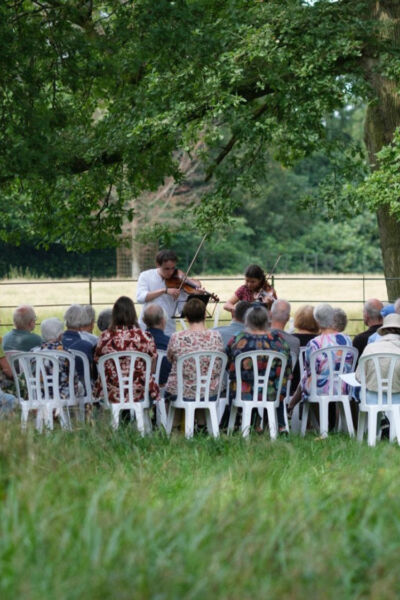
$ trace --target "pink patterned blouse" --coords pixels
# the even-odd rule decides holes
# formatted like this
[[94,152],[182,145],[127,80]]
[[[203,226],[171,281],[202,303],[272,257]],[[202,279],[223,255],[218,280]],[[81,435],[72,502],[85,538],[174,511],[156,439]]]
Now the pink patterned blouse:
[[[144,332],[138,327],[119,327],[114,330],[106,330],[101,335],[95,350],[94,359],[96,363],[101,356],[115,352],[128,351],[137,351],[147,354],[152,358],[157,358],[157,352],[154,340],[150,333]],[[105,366],[108,393],[110,402],[117,402],[119,393],[118,377],[114,361],[106,361]],[[138,401],[143,398],[145,378],[145,363],[141,360],[137,360],[134,375],[134,400]],[[153,400],[159,400],[159,388],[151,375],[149,388],[150,398]],[[129,360],[127,359],[122,362],[122,371],[125,376],[129,373]],[[95,384],[94,395],[98,397],[101,393],[101,382],[99,378]],[[129,400],[127,391],[125,401]]]
[[[198,331],[185,330],[173,334],[170,339],[167,350],[167,358],[171,362],[172,366],[170,374],[168,378],[166,390],[171,394],[176,395],[177,391],[177,359],[184,354],[201,350],[218,351],[224,352],[222,339],[219,332],[210,330]],[[183,374],[184,384],[184,398],[195,399],[196,383],[196,371],[194,361],[185,361]],[[219,373],[216,373],[211,380],[211,396],[213,391],[217,391],[219,380]],[[204,358],[204,372],[208,367],[208,361]]]

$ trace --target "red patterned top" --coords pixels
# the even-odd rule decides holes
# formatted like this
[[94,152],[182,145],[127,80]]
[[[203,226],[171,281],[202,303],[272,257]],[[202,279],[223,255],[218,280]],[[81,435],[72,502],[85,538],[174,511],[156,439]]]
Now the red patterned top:
[[277,297],[275,289],[269,284],[265,283],[262,289],[256,292],[254,292],[248,288],[246,284],[239,287],[235,292],[235,296],[241,301],[253,302],[261,296],[260,300],[270,306]]
[[[152,358],[157,358],[157,352],[154,340],[151,334],[144,332],[138,327],[118,327],[114,330],[106,330],[101,335],[95,350],[94,359],[96,363],[101,356],[115,352],[130,351],[135,351],[148,354]],[[105,366],[108,393],[110,402],[117,402],[119,394],[118,375],[116,370],[114,361],[106,361]],[[145,364],[143,360],[136,361],[134,376],[134,400],[138,401],[143,398],[145,378]],[[152,400],[159,400],[159,389],[152,375],[150,379],[149,393]],[[121,364],[123,376],[129,374],[129,359],[124,359]],[[101,382],[99,378],[95,385],[94,394],[97,398],[101,393]],[[126,391],[125,401],[128,401],[128,392]]]
[[[184,354],[201,350],[216,351],[224,351],[222,339],[219,332],[211,330],[199,331],[184,330],[173,334],[170,339],[167,350],[167,357],[172,365],[166,388],[169,393],[176,395],[177,391],[177,359]],[[184,398],[194,399],[196,390],[196,371],[194,361],[184,361],[184,368],[183,376],[184,384]],[[217,390],[219,382],[219,373],[216,373],[211,379],[210,395]],[[208,367],[208,361],[204,358],[204,372]]]

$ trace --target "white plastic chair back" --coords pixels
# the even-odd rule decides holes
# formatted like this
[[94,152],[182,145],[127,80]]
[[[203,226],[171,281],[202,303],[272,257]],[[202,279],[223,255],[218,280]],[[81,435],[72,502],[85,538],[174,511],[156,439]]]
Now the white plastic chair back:
[[83,380],[85,394],[84,398],[86,403],[92,403],[92,385],[91,372],[89,360],[87,356],[84,352],[74,349],[70,349],[69,351],[75,358],[79,357],[82,361],[83,365],[84,378],[84,382]]
[[[23,352],[10,355],[10,362],[18,398],[22,412],[21,422],[24,429],[26,426],[30,410],[37,410],[36,427],[40,432],[44,422],[49,429],[53,429],[53,409],[60,417],[61,427],[70,428],[68,412],[64,412],[67,402],[60,397],[59,388],[59,366],[58,357],[53,354],[44,352]],[[19,377],[24,377],[26,384],[28,398],[22,397]]]
[[156,404],[156,421],[158,428],[161,424],[166,431],[167,428],[167,415],[164,394],[165,396],[165,384],[162,388],[159,381],[161,368],[163,359],[167,357],[167,351],[157,349],[157,359],[156,368],[154,376],[155,381],[159,385],[160,389],[160,400]]
[[[361,387],[360,396],[361,404],[366,406],[367,402],[366,395],[367,395],[366,370],[367,362],[371,362],[374,370],[378,385],[377,398],[377,405],[385,407],[392,405],[392,396],[393,378],[395,369],[400,369],[400,355],[389,353],[375,353],[377,354],[368,355],[360,358],[359,362]],[[384,359],[389,360],[389,364],[388,368],[387,377],[383,377],[382,368],[380,359]]]
[[[116,352],[107,354],[101,357],[98,362],[98,369],[103,389],[105,405],[111,410],[112,416],[112,427],[116,429],[119,424],[119,414],[121,410],[129,409],[131,412],[131,417],[136,416],[138,430],[143,435],[151,430],[151,423],[149,415],[150,402],[149,391],[152,361],[151,357],[147,354],[141,352],[128,351],[124,352]],[[119,392],[116,402],[110,402],[108,393],[107,382],[107,375],[105,369],[106,361],[111,361],[114,363],[117,373]],[[135,402],[135,392],[134,375],[136,362],[140,360],[145,363],[143,397]],[[128,372],[124,372],[122,366],[122,362],[126,363],[128,360]],[[129,398],[126,401],[126,392]]]
[[[341,396],[345,394],[343,390],[345,385],[341,379],[340,375],[354,370],[358,355],[358,351],[355,347],[338,345],[336,346],[328,346],[312,352],[310,359],[311,382],[310,397],[323,396]],[[323,357],[326,357],[329,371],[328,380],[328,391],[322,392],[317,384],[319,375],[316,370],[317,360]],[[347,359],[351,354],[351,366]]]
[[[184,396],[184,378],[183,376],[185,361],[195,361],[196,381],[195,403],[210,402],[210,388],[212,376],[216,374],[221,374],[219,378],[218,389],[212,392],[212,396],[219,396],[221,391],[223,379],[223,374],[225,370],[227,362],[227,357],[225,353],[216,351],[197,351],[180,356],[177,361],[177,401],[185,401]],[[208,360],[208,365],[205,364]]]
[[64,360],[68,362],[68,371],[69,375],[68,380],[68,399],[67,397],[68,405],[71,406],[76,405],[75,390],[75,361],[73,355],[69,352],[62,350],[48,350],[44,351],[40,351],[41,354],[46,353],[46,354],[56,358],[58,360],[59,370],[61,370],[61,366],[60,361]]
[[[236,382],[236,399],[241,402],[249,402],[246,400],[242,400],[242,376],[241,365],[244,360],[251,360],[252,364],[253,378],[253,395],[252,402],[259,404],[260,403],[273,402],[276,408],[279,405],[284,373],[286,368],[287,358],[283,353],[269,350],[256,350],[243,353],[237,356],[235,360]],[[275,387],[275,392],[273,397],[268,397],[268,382],[270,378],[271,369],[275,361],[279,362],[281,368],[278,383]],[[265,371],[260,373],[258,367],[258,360],[260,356],[267,360]]]
[[299,360],[300,378],[300,380],[304,371],[305,356],[306,350],[306,346],[301,346],[300,348],[298,360]]

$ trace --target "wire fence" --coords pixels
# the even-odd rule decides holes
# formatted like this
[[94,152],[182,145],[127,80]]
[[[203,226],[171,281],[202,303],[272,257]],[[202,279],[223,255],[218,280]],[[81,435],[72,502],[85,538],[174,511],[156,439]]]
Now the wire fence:
[[[10,281],[4,280],[0,282],[0,316],[3,329],[12,326],[12,310],[21,304],[32,304],[35,308],[40,320],[55,313],[61,317],[66,308],[73,303],[90,304],[97,309],[111,306],[120,295],[127,295],[135,299],[137,279],[130,278],[118,279],[96,279],[90,277],[86,278],[66,280],[22,280]],[[272,282],[278,293],[278,297],[284,298],[291,302],[293,315],[298,306],[305,303],[314,305],[323,302],[328,302],[335,306],[340,306],[348,313],[349,321],[362,326],[362,306],[368,298],[375,297],[385,301],[387,297],[385,277],[375,275],[352,276],[338,275],[277,275],[272,278]],[[205,276],[201,278],[203,286],[219,296],[220,302],[218,306],[210,306],[210,313],[215,324],[222,324],[230,320],[230,315],[222,310],[222,304],[232,296],[234,292],[243,282],[243,277]]]

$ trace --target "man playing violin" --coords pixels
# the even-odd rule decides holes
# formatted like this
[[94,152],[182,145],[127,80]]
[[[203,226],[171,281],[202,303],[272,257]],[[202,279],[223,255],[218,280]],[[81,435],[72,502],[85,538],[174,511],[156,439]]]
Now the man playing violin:
[[[168,317],[165,330],[165,334],[169,336],[175,332],[176,326],[175,321],[173,317],[180,312],[188,296],[187,292],[180,288],[181,283],[183,284],[185,280],[185,274],[176,267],[178,259],[175,253],[170,250],[160,250],[156,256],[156,262],[157,268],[144,271],[139,275],[137,289],[136,302],[140,304],[144,304],[139,321],[140,326],[145,329],[145,326],[142,320],[142,315],[147,306],[152,303],[156,303],[164,308]],[[186,280],[195,292],[203,292],[200,281],[192,279]]]

